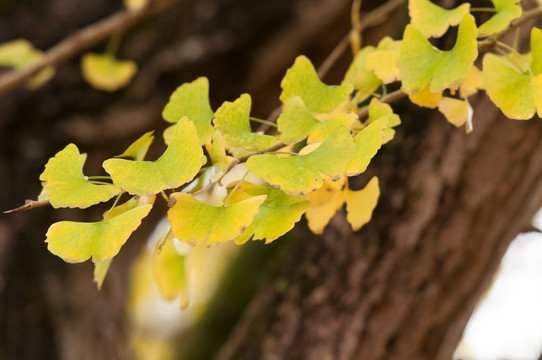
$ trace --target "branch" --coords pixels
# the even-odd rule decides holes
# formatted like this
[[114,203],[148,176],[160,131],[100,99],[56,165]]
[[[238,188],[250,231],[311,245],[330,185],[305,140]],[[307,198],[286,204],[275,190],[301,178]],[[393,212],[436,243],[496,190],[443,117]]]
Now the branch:
[[96,23],[76,32],[48,50],[40,60],[28,66],[18,70],[14,70],[0,77],[0,95],[3,95],[12,89],[22,85],[33,76],[42,70],[48,67],[58,65],[68,60],[81,52],[106,39],[113,34],[125,31],[136,24],[148,18],[161,12],[180,1],[181,0],[153,0],[144,8],[134,11],[126,10],[118,12]]
[[38,201],[34,200],[27,200],[29,199],[25,200],[25,204],[19,207],[9,210],[4,211],[3,213],[5,214],[12,213],[20,211],[27,211],[35,208],[49,206],[51,201],[47,200],[42,200]]

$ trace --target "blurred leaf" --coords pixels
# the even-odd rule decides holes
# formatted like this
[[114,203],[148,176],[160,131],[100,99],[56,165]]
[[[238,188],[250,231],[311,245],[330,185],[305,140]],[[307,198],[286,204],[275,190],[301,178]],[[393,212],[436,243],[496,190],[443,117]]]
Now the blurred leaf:
[[137,66],[135,62],[130,60],[121,61],[107,54],[88,53],[83,55],[81,62],[82,71],[84,79],[94,88],[111,92],[124,87],[129,83],[137,71]]
[[478,30],[478,37],[486,37],[497,33],[507,28],[511,21],[521,16],[522,10],[519,4],[520,0],[492,0],[495,8],[496,12],[491,18],[480,26]]
[[334,182],[331,180],[325,180],[323,185],[315,191],[307,194],[307,198],[310,202],[310,205],[306,211],[305,217],[306,216],[310,230],[315,234],[322,234],[325,228],[331,219],[342,206],[345,200],[345,193],[343,190],[346,178],[344,175],[338,181]]
[[426,37],[441,37],[447,30],[450,26],[454,26],[460,23],[464,16],[470,12],[470,3],[465,3],[453,9],[449,10],[443,8],[435,4],[428,0],[409,0],[409,14],[411,18],[411,23]]
[[[0,44],[0,66],[4,66],[11,67],[15,69],[21,69],[31,64],[40,60],[43,55],[42,51],[35,49],[33,45],[28,41],[23,39],[18,39]],[[49,81],[55,74],[55,67],[48,67],[34,75],[26,84],[29,89],[37,89]]]
[[347,219],[354,231],[358,231],[364,225],[370,221],[373,211],[377,204],[380,193],[377,177],[373,177],[369,182],[364,189],[356,191],[351,190],[347,188],[346,190],[346,201]]

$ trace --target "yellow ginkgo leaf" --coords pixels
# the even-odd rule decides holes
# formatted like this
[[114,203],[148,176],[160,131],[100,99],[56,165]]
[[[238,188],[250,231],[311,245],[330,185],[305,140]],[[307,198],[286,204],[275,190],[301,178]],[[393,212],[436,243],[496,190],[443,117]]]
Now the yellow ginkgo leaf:
[[401,41],[396,41],[388,37],[384,37],[377,46],[376,50],[366,55],[365,62],[368,70],[373,70],[376,76],[386,84],[393,82],[400,79],[400,71],[397,66],[396,61],[400,53]]
[[375,98],[373,98],[370,103],[368,110],[369,118],[366,124],[370,124],[377,121],[381,119],[387,119],[387,127],[384,131],[383,137],[382,144],[386,144],[394,138],[395,132],[393,128],[401,124],[399,116],[393,112],[393,110],[390,105],[386,103],[382,103]]
[[[0,66],[5,66],[17,69],[21,69],[37,61],[43,56],[43,52],[34,48],[34,47],[29,41],[22,39],[17,39],[15,40],[0,44]],[[33,89],[39,88],[51,79],[55,73],[54,67],[47,67],[29,80],[26,84],[28,88]]]
[[346,200],[347,220],[351,225],[353,230],[355,231],[359,230],[362,226],[369,222],[372,216],[373,211],[377,204],[380,193],[377,177],[373,177],[363,190],[354,191],[347,188],[345,191],[346,193]]
[[250,224],[257,213],[260,206],[268,196],[256,196],[229,205],[219,206],[213,206],[200,201],[188,194],[184,193],[174,193],[169,196],[176,203],[168,210],[168,219],[175,237],[180,241],[194,244],[203,243],[210,245],[232,240],[241,234]]
[[177,298],[180,292],[187,290],[186,267],[186,263],[187,257],[179,253],[176,249],[174,243],[174,239],[169,239],[159,248],[158,246],[154,251],[151,261],[151,272],[154,280],[158,286],[161,296],[167,300],[171,301]]
[[511,21],[522,15],[521,6],[518,4],[521,0],[492,0],[495,8],[496,13],[487,21],[480,26],[478,30],[478,37],[486,37],[493,34],[497,33],[505,29],[509,25]]
[[81,63],[83,76],[87,82],[95,88],[98,89],[112,92],[126,86],[137,72],[137,67],[136,63],[130,60],[121,61],[107,54],[86,53],[82,58]]
[[476,94],[478,90],[483,88],[481,74],[480,70],[473,64],[470,69],[468,74],[466,78],[460,86],[459,89],[459,94],[461,98],[465,99],[470,96]]
[[149,131],[143,135],[129,146],[122,154],[118,155],[118,157],[126,158],[130,158],[135,160],[140,161],[144,160],[144,158],[154,138],[153,131]]
[[345,183],[346,177],[342,176],[338,181],[334,182],[330,180],[326,180],[322,186],[322,187],[315,191],[307,194],[307,198],[310,202],[310,205],[307,209],[305,215],[307,219],[309,227],[314,234],[322,234],[325,228],[331,219],[344,203],[345,199],[345,193],[343,189]]
[[[438,106],[438,110],[446,117],[447,121],[454,125],[454,126],[459,127],[465,124],[471,124],[472,114],[472,110],[470,106],[466,100],[455,99],[448,97],[444,97],[441,102]],[[468,125],[468,129],[472,128]]]
[[383,142],[385,130],[388,128],[388,117],[383,117],[371,123],[365,128],[360,131],[354,138],[354,140],[356,147],[353,157],[348,166],[346,173],[349,176],[354,176],[364,172],[368,166],[371,160],[376,154],[381,147]]
[[101,289],[101,288],[106,275],[109,269],[112,259],[105,259],[107,260],[98,261],[94,262],[94,283],[95,281],[99,290]]
[[435,93],[431,92],[428,85],[421,90],[413,94],[408,93],[407,89],[403,89],[404,92],[408,94],[410,101],[419,106],[430,108],[436,108],[442,99],[442,92]]
[[467,13],[468,15],[470,8],[470,4],[468,3],[463,4],[454,9],[450,10],[445,9],[435,4],[428,0],[409,0],[409,14],[411,18],[411,23],[422,32],[425,37],[441,37],[447,30],[450,26],[454,26],[458,24]]
[[355,97],[357,102],[360,103],[369,97],[383,82],[375,75],[374,71],[368,69],[366,63],[366,57],[371,53],[375,51],[375,47],[369,46],[362,49],[357,53],[345,75],[342,84],[352,84],[357,91]]
[[352,157],[355,146],[348,129],[342,125],[337,125],[328,135],[320,145],[314,151],[305,155],[296,155],[287,157],[278,155],[267,154],[251,156],[247,162],[248,169],[270,184],[290,195],[299,195],[306,194],[321,187],[323,183],[323,176],[335,178],[344,173]]

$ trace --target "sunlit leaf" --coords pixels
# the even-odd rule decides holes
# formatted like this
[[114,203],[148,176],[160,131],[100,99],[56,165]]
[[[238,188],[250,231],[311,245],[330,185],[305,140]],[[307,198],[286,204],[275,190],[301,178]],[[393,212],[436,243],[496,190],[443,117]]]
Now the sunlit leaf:
[[110,159],[105,161],[103,165],[115,184],[131,194],[146,195],[153,195],[163,190],[178,187],[193,179],[206,160],[201,149],[194,124],[184,117],[177,123],[169,145],[160,158],[154,162],[148,161],[134,161],[122,159]]
[[459,90],[459,94],[461,98],[465,99],[470,96],[476,94],[478,90],[483,88],[480,70],[474,65],[472,65],[466,78],[460,86]]
[[442,92],[433,93],[429,89],[429,84],[421,90],[413,94],[408,94],[407,90],[403,89],[404,92],[407,93],[411,102],[419,106],[430,108],[436,108],[442,99]]
[[290,195],[296,195],[305,194],[315,190],[322,186],[324,175],[333,178],[340,176],[346,169],[352,157],[355,146],[347,128],[343,126],[336,126],[329,134],[319,147],[307,155],[292,156],[288,157],[270,154],[256,155],[249,158],[247,162],[248,168],[254,173],[270,184]]
[[371,46],[367,46],[357,53],[345,75],[342,84],[349,84],[353,85],[354,89],[357,90],[355,97],[356,101],[359,103],[363,101],[373,94],[376,89],[383,83],[375,74],[374,71],[367,69],[366,60],[367,55],[374,52],[375,48]]
[[115,217],[97,222],[87,223],[64,221],[53,224],[49,229],[46,235],[48,246],[48,250],[52,253],[62,258],[64,261],[73,263],[82,262],[90,258],[95,262],[112,258],[118,253],[121,247],[127,240],[133,231],[139,227],[142,219],[148,214],[153,206],[149,204],[135,208]]
[[397,114],[393,113],[393,110],[389,104],[379,102],[377,99],[372,99],[369,105],[368,114],[369,114],[368,125],[381,119],[387,119],[387,127],[384,131],[383,137],[382,144],[386,144],[394,138],[395,132],[393,128],[401,124],[400,118]]
[[224,206],[213,206],[200,201],[188,194],[184,193],[175,193],[170,196],[176,203],[168,210],[168,219],[175,237],[182,242],[193,243],[205,243],[209,245],[228,241],[233,239],[240,235],[250,224],[257,213],[260,206],[265,200],[266,196],[257,196],[249,198],[245,200]]
[[411,23],[426,37],[441,37],[447,30],[450,26],[454,26],[460,23],[464,16],[469,13],[470,8],[470,4],[468,3],[463,4],[454,9],[448,10],[437,5],[428,0],[409,0],[409,14],[411,18]]
[[125,7],[128,9],[133,11],[138,10],[144,7],[148,4],[148,0],[124,0],[123,2]]
[[233,102],[224,102],[222,106],[216,111],[213,122],[216,129],[222,131],[225,135],[225,139],[227,144],[232,147],[242,147],[249,150],[253,150],[257,151],[266,149],[272,146],[277,142],[276,138],[272,136],[253,133],[250,126],[250,120],[251,98],[249,94],[242,94],[238,99]]
[[474,19],[471,15],[466,15],[460,23],[456,43],[450,51],[442,51],[434,48],[418,29],[411,25],[407,25],[404,34],[403,41],[397,63],[401,73],[402,85],[408,92],[412,94],[421,90],[429,84],[429,90],[434,93],[440,92],[447,88],[458,86],[467,76],[470,68],[478,54],[476,38],[477,31]]
[[96,282],[98,289],[101,289],[103,282],[108,271],[111,263],[112,259],[105,259],[107,260],[98,261],[94,262],[94,282]]
[[400,79],[400,71],[396,63],[397,58],[399,57],[401,45],[402,41],[396,41],[388,37],[384,37],[379,43],[375,51],[367,54],[365,61],[367,68],[374,71],[375,75],[386,84],[393,82]]
[[531,31],[531,42],[530,40],[531,48],[531,53],[532,59],[530,65],[533,75],[538,75],[542,73],[542,31],[534,26]]
[[251,223],[235,241],[239,246],[251,239],[256,240],[265,240],[269,243],[290,231],[294,226],[298,222],[310,203],[302,196],[290,196],[279,190],[268,187],[255,185],[244,181],[233,194],[229,201],[233,202],[240,201],[255,196],[266,195],[267,197],[260,207],[258,212]]
[[337,107],[347,99],[353,89],[352,85],[348,84],[337,86],[329,86],[320,81],[312,64],[309,59],[304,56],[298,56],[292,66],[287,70],[286,74],[281,83],[282,91],[279,99],[283,102],[295,96],[300,96],[310,113],[326,113],[331,111]]
[[63,207],[71,207],[86,208],[92,205],[109,200],[120,192],[120,188],[112,184],[97,185],[87,180],[82,171],[83,161],[76,145],[70,144],[48,161],[43,172],[40,176],[46,196],[50,201],[52,206],[56,208]]
[[156,248],[152,256],[151,263],[151,270],[153,278],[158,286],[161,296],[167,300],[171,301],[178,297],[179,293],[186,290],[187,284],[186,273],[185,269],[187,257],[180,254],[177,251],[174,244],[174,239],[170,239],[165,242],[161,248]]
[[211,124],[211,121],[214,115],[209,102],[209,83],[207,78],[200,77],[190,83],[186,83],[177,88],[170,98],[162,113],[163,118],[169,122],[175,123],[185,116],[195,124],[198,136],[200,140],[200,144],[204,144],[213,134],[214,130]]
[[305,106],[302,99],[298,96],[295,96],[285,101],[283,110],[277,121],[278,129],[281,134],[280,141],[286,144],[290,144],[298,142],[306,138],[312,129],[316,127],[320,123],[319,120],[314,117]]
[[373,177],[365,187],[364,189],[356,191],[351,190],[347,188],[346,191],[346,200],[347,220],[351,225],[353,230],[355,231],[359,230],[362,226],[369,222],[372,216],[373,211],[377,204],[380,193],[378,182],[378,178]]
[[356,147],[353,157],[348,166],[346,173],[349,176],[353,176],[365,172],[371,160],[376,154],[382,145],[384,137],[384,133],[388,127],[388,117],[383,117],[371,123],[365,128],[360,131],[354,138],[354,140]]
[[342,206],[345,200],[345,193],[343,190],[346,177],[342,176],[338,181],[334,182],[328,179],[324,183],[321,188],[311,193],[307,194],[307,198],[310,202],[310,205],[306,211],[305,215],[307,219],[309,227],[314,234],[322,234],[325,228],[331,219]]
[[[5,66],[17,69],[21,69],[39,60],[43,56],[43,52],[34,48],[34,47],[29,41],[22,39],[18,39],[0,44],[0,66]],[[31,89],[35,89],[45,84],[48,80],[54,76],[55,70],[53,67],[48,67],[36,74],[27,82],[27,86]]]
[[122,154],[118,155],[118,157],[129,158],[139,161],[143,160],[154,138],[153,131],[151,131],[144,134],[127,148]]
[[521,8],[519,4],[520,0],[492,0],[495,8],[496,12],[491,18],[480,26],[478,30],[478,37],[485,37],[499,32],[507,28],[511,21],[519,17],[522,13]]
[[97,89],[108,91],[112,92],[126,86],[137,72],[137,66],[135,62],[130,60],[119,60],[107,54],[86,53],[81,60],[82,74],[86,81],[92,86]]
[[470,122],[470,118],[472,117],[472,111],[467,101],[463,100],[446,97],[444,97],[441,102],[438,106],[438,110],[446,117],[447,121],[454,125],[454,126],[459,127]]

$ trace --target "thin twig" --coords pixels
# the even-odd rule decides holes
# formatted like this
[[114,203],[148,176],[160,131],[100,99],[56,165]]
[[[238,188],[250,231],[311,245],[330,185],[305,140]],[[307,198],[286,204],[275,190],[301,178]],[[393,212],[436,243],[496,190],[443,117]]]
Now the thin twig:
[[25,204],[19,207],[9,210],[4,211],[3,213],[5,214],[12,213],[20,211],[27,211],[35,208],[49,206],[51,201],[47,200],[39,200],[41,201],[31,200],[27,199],[26,201],[25,199]]
[[18,70],[11,71],[0,77],[0,95],[3,95],[12,89],[22,85],[33,76],[42,70],[48,67],[58,65],[68,60],[81,52],[106,39],[116,33],[122,32],[140,22],[163,11],[181,0],[156,0],[151,2],[147,6],[135,11],[126,10],[118,12],[69,36],[48,50],[40,60],[28,66]]

